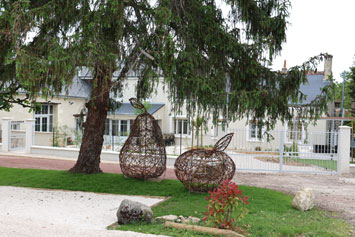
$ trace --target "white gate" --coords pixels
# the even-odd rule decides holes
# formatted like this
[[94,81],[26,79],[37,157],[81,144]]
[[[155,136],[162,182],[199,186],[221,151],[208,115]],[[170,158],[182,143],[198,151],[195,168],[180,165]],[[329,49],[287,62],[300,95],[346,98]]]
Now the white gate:
[[103,149],[106,150],[110,150],[119,152],[122,147],[127,139],[129,137],[127,136],[118,136],[108,135],[104,135],[104,140]]
[[249,130],[241,129],[233,129],[228,131],[234,133],[232,141],[227,152],[235,162],[237,170],[250,171],[292,172],[307,173],[337,173],[337,165],[338,155],[337,150],[338,132],[318,132],[302,131],[298,132],[292,131],[272,131],[267,134],[262,131],[258,131],[254,128]]
[[25,149],[26,137],[26,132],[25,125],[24,121],[11,121],[10,126],[10,139],[9,150],[21,150]]

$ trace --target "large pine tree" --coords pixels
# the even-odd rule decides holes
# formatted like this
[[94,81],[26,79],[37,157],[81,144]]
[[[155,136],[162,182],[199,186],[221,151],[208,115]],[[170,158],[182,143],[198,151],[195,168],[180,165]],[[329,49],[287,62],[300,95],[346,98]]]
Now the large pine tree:
[[[120,92],[128,71],[133,70],[140,72],[137,93],[140,98],[148,97],[161,75],[170,89],[170,99],[177,109],[185,105],[189,114],[208,113],[215,119],[222,115],[233,121],[247,115],[263,121],[271,129],[277,119],[285,120],[292,119],[293,111],[288,108],[288,102],[299,102],[303,95],[299,92],[300,84],[306,82],[305,72],[324,56],[313,58],[302,66],[290,68],[287,74],[270,70],[269,66],[275,56],[280,52],[282,44],[286,38],[288,11],[291,3],[287,0],[220,0],[155,0],[35,0],[21,1],[1,0],[0,5],[0,63],[0,74],[3,80],[14,80],[28,92],[29,98],[35,98],[39,93],[43,96],[52,96],[70,86],[77,67],[86,66],[93,73],[91,98],[86,105],[87,113],[82,144],[77,162],[70,172],[93,173],[101,172],[99,165],[106,117],[110,106],[109,99],[110,91]],[[325,106],[325,99],[320,97],[313,104],[298,110],[309,116],[317,116]]]

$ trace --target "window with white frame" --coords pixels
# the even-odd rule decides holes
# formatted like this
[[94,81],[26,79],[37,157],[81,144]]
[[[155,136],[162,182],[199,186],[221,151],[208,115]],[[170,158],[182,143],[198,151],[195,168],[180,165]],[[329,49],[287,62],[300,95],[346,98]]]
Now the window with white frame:
[[128,124],[128,120],[120,120],[120,135],[123,136],[128,136],[128,131],[129,127]]
[[260,141],[262,140],[262,136],[263,130],[262,125],[256,121],[252,120],[250,120],[249,123],[249,140]]
[[118,136],[119,132],[119,120],[111,120],[112,125],[112,129],[111,129],[113,137],[114,136]]
[[175,118],[174,121],[174,133],[177,134],[190,135],[190,128],[188,119],[181,118]]
[[128,136],[130,131],[131,124],[132,124],[134,120],[120,120],[110,119],[106,119],[105,128],[105,135],[120,136]]
[[34,117],[35,121],[35,131],[42,132],[52,132],[53,130],[53,105],[51,104],[42,104],[39,110],[36,110],[35,113]]
[[11,124],[11,130],[20,130],[20,123],[12,121]]
[[79,117],[75,117],[75,131],[78,133],[83,131],[83,118]]
[[302,131],[303,131],[302,127],[303,127],[301,122],[299,120],[295,120],[288,123],[287,132],[287,137],[289,141],[301,141],[302,139]]
[[110,135],[110,120],[108,119],[106,119],[105,124],[105,128],[104,135]]

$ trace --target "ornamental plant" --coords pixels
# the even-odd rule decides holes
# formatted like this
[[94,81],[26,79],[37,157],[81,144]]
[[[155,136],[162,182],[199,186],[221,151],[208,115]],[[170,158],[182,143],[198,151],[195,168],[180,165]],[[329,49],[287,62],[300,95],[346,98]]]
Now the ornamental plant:
[[207,210],[203,219],[207,224],[215,228],[236,230],[236,224],[235,220],[240,220],[246,213],[247,215],[248,210],[245,206],[249,204],[248,199],[250,197],[246,197],[235,183],[228,180],[224,180],[222,184],[217,188],[212,191],[208,191],[210,195],[205,199],[208,201]]

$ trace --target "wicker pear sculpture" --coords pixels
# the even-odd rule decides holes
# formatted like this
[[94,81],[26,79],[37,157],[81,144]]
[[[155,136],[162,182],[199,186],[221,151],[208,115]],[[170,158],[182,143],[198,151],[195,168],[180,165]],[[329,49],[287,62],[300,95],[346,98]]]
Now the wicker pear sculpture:
[[121,169],[123,174],[129,177],[141,179],[155,178],[161,176],[166,169],[166,153],[161,130],[157,122],[152,115],[148,113],[144,105],[134,98],[131,98],[130,101],[133,107],[144,110],[144,112],[135,119],[131,128],[130,134],[120,152],[119,159]]
[[192,149],[180,155],[175,162],[175,173],[177,177],[184,185],[188,189],[193,192],[206,192],[212,190],[221,184],[223,180],[229,179],[229,180],[233,178],[235,171],[235,164],[231,158],[223,151],[227,148],[233,136],[233,133],[229,133],[218,141],[215,145],[212,150],[202,149]]

